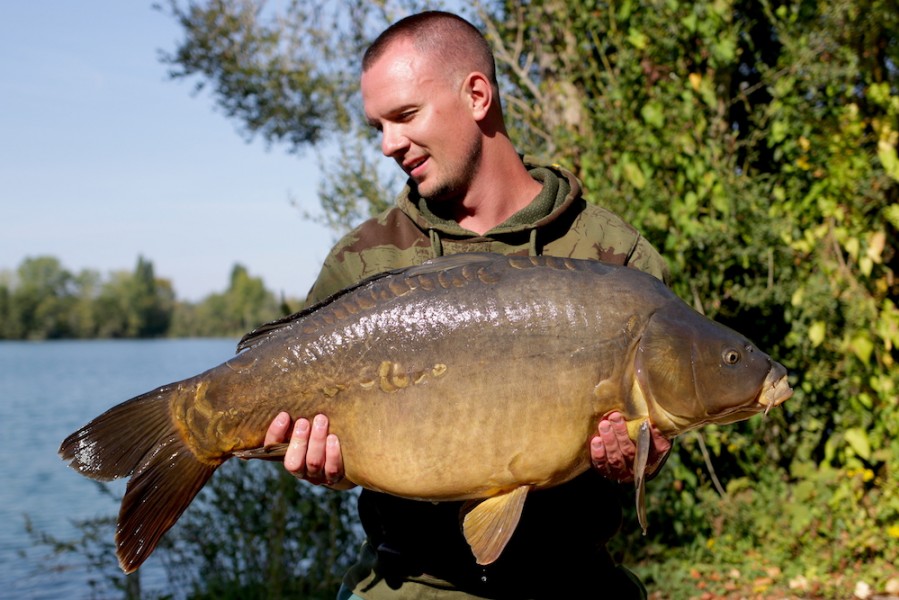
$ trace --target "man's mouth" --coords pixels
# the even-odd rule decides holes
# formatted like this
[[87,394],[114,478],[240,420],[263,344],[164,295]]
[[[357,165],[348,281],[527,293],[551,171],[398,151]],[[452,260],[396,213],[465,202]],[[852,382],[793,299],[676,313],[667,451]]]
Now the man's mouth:
[[428,160],[426,156],[406,162],[403,167],[407,174],[414,177],[416,175],[416,171]]

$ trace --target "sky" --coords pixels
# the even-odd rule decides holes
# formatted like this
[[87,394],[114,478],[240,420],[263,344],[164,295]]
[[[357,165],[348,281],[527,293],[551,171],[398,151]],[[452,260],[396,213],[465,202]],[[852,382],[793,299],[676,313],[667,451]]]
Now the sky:
[[25,257],[54,256],[73,274],[89,267],[107,276],[111,271],[133,271],[140,255],[153,262],[156,276],[171,280],[178,299],[194,301],[227,288],[232,265],[239,262],[275,293],[297,298],[305,296],[336,236],[330,230],[303,217],[302,211],[318,213],[318,161],[312,152],[297,158],[280,145],[268,149],[260,139],[248,144],[238,131],[238,124],[216,109],[209,93],[193,94],[193,81],[171,80],[159,58],[160,50],[173,51],[182,36],[176,22],[143,0],[30,0],[0,3],[0,270],[14,271]]

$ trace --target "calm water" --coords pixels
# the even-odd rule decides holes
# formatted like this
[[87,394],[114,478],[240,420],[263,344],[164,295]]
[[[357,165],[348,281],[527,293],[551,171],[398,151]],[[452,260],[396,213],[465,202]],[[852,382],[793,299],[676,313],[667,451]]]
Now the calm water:
[[[0,484],[0,597],[37,599],[88,598],[93,594],[87,581],[98,574],[88,572],[78,555],[70,554],[48,561],[49,548],[35,543],[25,530],[26,514],[37,530],[68,541],[80,536],[72,521],[117,514],[117,501],[102,494],[93,483],[66,466],[56,453],[63,438],[109,407],[154,387],[193,375],[233,356],[236,340],[204,340],[21,342],[0,342]],[[157,589],[164,582],[162,568],[151,557],[141,569],[143,589]],[[113,487],[120,494],[124,484]]]

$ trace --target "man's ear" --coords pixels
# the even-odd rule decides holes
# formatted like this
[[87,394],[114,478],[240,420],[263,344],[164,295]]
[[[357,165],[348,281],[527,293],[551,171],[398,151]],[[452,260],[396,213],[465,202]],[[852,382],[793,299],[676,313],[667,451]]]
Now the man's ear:
[[482,73],[476,71],[470,73],[464,81],[462,92],[475,120],[480,121],[484,119],[487,115],[493,102],[494,90],[488,78]]

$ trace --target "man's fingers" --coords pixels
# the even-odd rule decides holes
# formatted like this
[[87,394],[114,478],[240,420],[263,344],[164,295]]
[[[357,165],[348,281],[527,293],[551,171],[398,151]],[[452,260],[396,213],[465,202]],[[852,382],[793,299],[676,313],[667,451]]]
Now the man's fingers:
[[284,465],[287,470],[296,476],[302,478],[306,477],[306,460],[307,448],[309,441],[310,422],[305,418],[301,418],[296,421],[287,451],[284,460]]
[[604,474],[610,475],[626,470],[625,456],[622,451],[618,436],[609,420],[604,420],[599,423],[598,432],[598,437],[602,445],[604,461],[600,462],[594,455],[594,460],[601,469]]
[[[344,469],[340,447],[337,436],[329,433],[329,422],[326,416],[319,414],[310,423],[308,419],[301,418],[296,421],[284,459],[284,467],[293,475],[314,484],[335,484],[344,479]],[[280,421],[278,427],[274,422],[270,428],[276,435],[281,427]]]
[[616,439],[616,443],[623,457],[623,463],[632,463],[635,458],[636,452],[636,448],[634,442],[629,438],[626,421],[620,413],[612,413],[609,418],[609,422]]
[[290,416],[285,412],[280,412],[275,418],[270,425],[266,433],[264,441],[264,445],[268,445],[285,442],[288,439],[290,426]]
[[326,458],[326,449],[328,434],[328,420],[326,416],[320,414],[315,416],[308,439],[308,446],[306,450],[306,474],[308,479],[313,482],[320,482],[323,478],[323,474]]
[[327,436],[326,445],[326,458],[324,468],[325,482],[331,486],[344,478],[344,470],[341,451],[337,435],[331,434]]
[[653,427],[652,433],[653,435],[653,447],[659,455],[664,455],[671,449],[672,445],[671,441],[664,436],[657,428]]
[[608,470],[607,466],[608,458],[604,443],[600,435],[592,437],[591,444],[591,456],[594,467],[600,470],[603,474],[608,475]]

